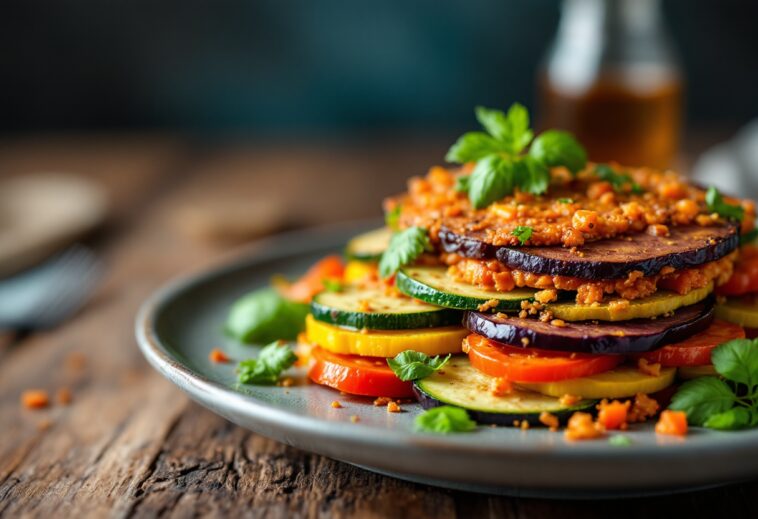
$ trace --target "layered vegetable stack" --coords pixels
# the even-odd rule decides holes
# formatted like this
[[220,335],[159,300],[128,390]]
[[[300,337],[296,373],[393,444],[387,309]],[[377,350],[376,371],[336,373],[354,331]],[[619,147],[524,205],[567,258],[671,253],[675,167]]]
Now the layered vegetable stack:
[[[758,329],[758,248],[745,248],[735,278],[731,275],[739,256],[740,236],[750,232],[755,218],[753,203],[723,197],[717,190],[696,187],[675,173],[588,163],[583,148],[567,133],[549,130],[533,139],[525,109],[515,104],[508,113],[479,109],[476,115],[486,131],[465,134],[451,149],[446,159],[460,168],[434,168],[423,178],[411,178],[407,192],[385,202],[388,227],[353,239],[348,248],[349,261],[343,282],[314,296],[307,322],[306,341],[314,346],[310,379],[348,393],[378,397],[417,397],[425,408],[447,405],[465,409],[478,422],[509,425],[541,422],[552,426],[577,411],[599,409],[609,427],[647,418],[659,409],[664,390],[679,380],[714,374],[710,351],[723,343],[746,336],[741,324]],[[578,415],[574,428],[592,427],[592,417]],[[729,297],[714,311],[714,290]]]

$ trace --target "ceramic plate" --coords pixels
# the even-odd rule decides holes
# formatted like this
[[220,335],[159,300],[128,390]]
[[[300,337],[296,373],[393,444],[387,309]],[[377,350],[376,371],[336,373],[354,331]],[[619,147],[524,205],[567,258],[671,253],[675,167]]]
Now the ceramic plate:
[[[413,432],[413,419],[421,411],[416,404],[404,404],[404,413],[390,414],[382,407],[374,407],[370,399],[345,396],[330,389],[306,383],[303,371],[293,370],[291,374],[297,382],[292,388],[237,385],[233,365],[212,364],[208,359],[209,350],[219,346],[237,360],[255,356],[258,348],[239,344],[221,332],[231,302],[249,291],[266,285],[273,274],[297,275],[321,256],[341,250],[349,236],[366,229],[366,225],[338,227],[283,235],[257,244],[250,252],[231,264],[172,283],[152,296],[141,308],[136,323],[137,340],[147,360],[164,376],[199,403],[235,423],[292,446],[405,479],[461,489],[522,495],[577,497],[660,493],[695,489],[758,476],[758,430],[723,432],[695,430],[686,438],[656,436],[649,425],[636,427],[625,433],[631,440],[630,447],[613,446],[604,440],[570,443],[561,434],[542,429],[523,431],[517,429],[481,427],[474,433],[440,436]],[[336,410],[329,404],[338,399],[344,407]]]

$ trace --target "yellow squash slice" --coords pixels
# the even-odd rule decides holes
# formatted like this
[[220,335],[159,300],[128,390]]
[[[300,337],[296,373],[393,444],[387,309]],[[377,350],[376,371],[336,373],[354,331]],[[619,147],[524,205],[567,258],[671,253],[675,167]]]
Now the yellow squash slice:
[[574,303],[558,303],[547,305],[555,318],[570,321],[596,320],[603,321],[623,321],[638,318],[648,318],[662,315],[682,307],[694,304],[706,298],[713,291],[713,283],[706,287],[693,290],[685,295],[681,295],[667,291],[661,291],[647,297],[622,303],[618,303],[618,298],[608,298],[605,302],[598,304],[581,305]]
[[458,326],[410,330],[403,330],[393,331],[385,330],[377,331],[373,330],[357,331],[339,327],[321,322],[308,315],[306,319],[306,333],[308,341],[334,353],[381,357],[393,357],[406,350],[413,350],[430,355],[435,355],[461,352],[462,339],[469,334],[468,330]]
[[716,305],[716,318],[724,320],[748,328],[758,328],[758,301],[753,297],[748,296],[740,298],[729,298],[722,304]]
[[624,366],[606,372],[586,377],[543,383],[537,383],[519,384],[520,387],[538,392],[549,396],[560,397],[567,394],[593,399],[631,397],[639,393],[649,394],[662,390],[673,383],[676,373],[676,368],[662,368],[659,376],[653,376],[644,374],[635,367]]

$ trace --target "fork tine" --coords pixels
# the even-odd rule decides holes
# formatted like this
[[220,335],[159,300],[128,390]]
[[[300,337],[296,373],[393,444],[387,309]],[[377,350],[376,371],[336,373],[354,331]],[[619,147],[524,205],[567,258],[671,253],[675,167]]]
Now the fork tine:
[[89,250],[81,246],[75,246],[61,254],[55,266],[57,270],[48,289],[48,297],[38,305],[33,314],[29,316],[27,326],[35,328],[51,328],[75,312],[84,302],[90,294],[102,272],[102,266],[100,260]]

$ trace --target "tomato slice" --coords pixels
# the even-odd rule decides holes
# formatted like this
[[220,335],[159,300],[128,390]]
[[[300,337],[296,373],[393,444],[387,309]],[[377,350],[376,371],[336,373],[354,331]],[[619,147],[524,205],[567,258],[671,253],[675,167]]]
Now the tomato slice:
[[412,383],[400,380],[388,366],[385,358],[377,357],[365,357],[354,355],[345,355],[333,353],[315,346],[312,351],[312,362],[308,375],[313,382],[331,387],[349,394],[364,396],[402,398],[413,397]]
[[703,332],[694,335],[683,341],[667,345],[657,350],[645,353],[638,356],[645,359],[649,362],[658,363],[665,367],[692,366],[699,366],[711,364],[711,351],[716,347],[730,340],[745,337],[745,331],[741,326],[721,320],[714,320],[710,327]]
[[717,295],[742,295],[750,293],[758,292],[758,247],[753,245],[745,245],[740,250],[740,256],[734,267],[734,272],[728,281],[716,289]]
[[510,346],[494,342],[480,335],[473,334],[468,336],[464,345],[464,351],[467,351],[472,366],[481,372],[494,377],[502,377],[512,382],[547,382],[587,376],[610,370],[623,361],[623,355],[600,355],[576,353]]
[[345,268],[342,259],[336,255],[332,255],[322,259],[312,266],[309,269],[302,277],[293,283],[289,284],[285,282],[278,286],[280,293],[286,298],[295,301],[306,303],[310,301],[314,295],[324,290],[324,286],[323,282],[325,279],[341,281],[343,277]]

